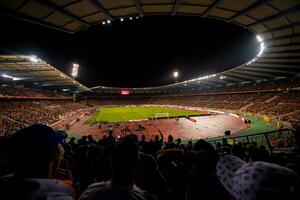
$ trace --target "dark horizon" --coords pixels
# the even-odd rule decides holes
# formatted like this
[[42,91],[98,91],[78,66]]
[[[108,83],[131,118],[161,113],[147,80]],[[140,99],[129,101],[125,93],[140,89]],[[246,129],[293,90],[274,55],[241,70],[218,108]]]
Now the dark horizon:
[[67,74],[70,75],[73,62],[80,64],[78,81],[87,86],[92,87],[100,85],[118,87],[146,87],[163,85],[173,83],[172,73],[177,70],[180,74],[179,80],[182,81],[223,71],[242,64],[255,57],[259,48],[254,34],[239,26],[216,20],[198,17],[176,16],[152,16],[131,20],[127,19],[123,22],[115,21],[107,25],[100,24],[73,34],[64,33],[11,18],[1,16],[0,19],[3,29],[1,33],[2,39],[0,43],[1,53],[33,54]]

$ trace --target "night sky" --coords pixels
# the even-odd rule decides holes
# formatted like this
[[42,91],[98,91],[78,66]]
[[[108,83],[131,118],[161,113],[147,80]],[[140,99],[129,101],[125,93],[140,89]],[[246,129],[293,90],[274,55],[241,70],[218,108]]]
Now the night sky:
[[207,75],[225,70],[246,62],[255,56],[259,50],[259,46],[253,34],[239,26],[212,19],[197,17],[175,16],[148,16],[131,21],[126,18],[124,22],[114,21],[108,25],[100,24],[74,34],[64,33],[7,17],[0,16],[1,29],[0,52],[5,53],[33,54],[67,74],[71,74],[72,63],[75,62],[80,64],[78,81],[89,87],[100,85],[122,87],[139,87],[156,86],[173,83],[172,72],[178,69],[181,81]]

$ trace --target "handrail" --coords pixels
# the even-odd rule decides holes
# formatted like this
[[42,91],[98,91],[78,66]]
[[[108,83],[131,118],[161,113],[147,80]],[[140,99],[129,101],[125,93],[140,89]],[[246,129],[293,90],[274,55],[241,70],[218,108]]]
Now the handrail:
[[272,133],[284,132],[288,131],[289,132],[294,132],[294,130],[292,129],[277,129],[279,130],[272,131],[262,132],[246,135],[233,136],[229,137],[223,137],[214,139],[207,141],[210,143],[216,143],[216,142],[221,140],[224,139],[229,140],[227,139],[232,139],[235,144],[235,140],[241,138],[246,138],[249,143],[249,137],[253,137],[257,136],[264,135],[265,138],[271,154],[273,154],[273,148],[269,140],[268,135]]

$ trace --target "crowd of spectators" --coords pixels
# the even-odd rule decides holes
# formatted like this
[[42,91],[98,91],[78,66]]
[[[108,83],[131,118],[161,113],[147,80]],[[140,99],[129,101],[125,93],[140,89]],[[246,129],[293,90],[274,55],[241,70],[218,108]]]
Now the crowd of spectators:
[[0,131],[0,135],[9,135],[16,130],[20,128],[25,127],[32,124],[38,123],[42,123],[51,124],[61,119],[61,118],[69,113],[82,109],[88,108],[89,106],[83,103],[74,102],[69,100],[59,100],[53,101],[55,100],[48,101],[44,100],[40,101],[35,101],[31,100],[29,101],[4,101],[0,102],[0,124],[2,124]]
[[185,200],[212,199],[299,199],[299,191],[299,138],[297,138],[293,153],[286,155],[271,155],[264,145],[259,146],[255,142],[239,143],[232,145],[228,144],[226,139],[213,145],[202,139],[195,142],[190,141],[184,145],[179,137],[175,139],[170,135],[159,130],[154,140],[146,141],[145,137],[138,138],[132,133],[120,138],[116,137],[112,131],[108,131],[107,135],[97,141],[91,136],[83,136],[78,141],[74,138],[68,139],[66,133],[62,131],[56,131],[44,125],[38,124],[26,128],[19,131],[7,139],[0,140],[1,172],[0,176],[1,199],[106,199],[142,199],[181,199]]
[[136,105],[149,104],[186,106],[195,107],[200,107],[206,109],[229,111],[241,113],[242,112],[249,112],[255,114],[265,115],[265,114],[280,120],[294,124],[300,123],[298,115],[300,108],[300,90],[282,91],[275,91],[261,91],[246,93],[235,93],[230,95],[225,93],[213,94],[183,95],[164,96],[144,97],[131,97],[125,98],[107,97],[103,97],[96,100],[88,100],[91,104],[96,106],[103,105]]
[[9,96],[28,97],[32,97],[43,98],[47,97],[56,98],[70,98],[70,95],[66,95],[66,94],[53,91],[40,90],[36,89],[10,86],[0,86],[0,96]]

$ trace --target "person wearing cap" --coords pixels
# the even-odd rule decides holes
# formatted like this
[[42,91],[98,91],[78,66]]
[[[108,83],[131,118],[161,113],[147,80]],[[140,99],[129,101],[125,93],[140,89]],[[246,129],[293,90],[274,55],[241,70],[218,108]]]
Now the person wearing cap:
[[41,124],[35,124],[16,132],[10,139],[9,159],[14,169],[14,174],[3,177],[0,177],[1,199],[62,199],[71,200],[75,198],[75,193],[72,187],[59,180],[53,179],[60,162],[63,157],[64,150],[61,144],[61,136],[48,126]]
[[221,158],[218,162],[216,168],[216,173],[218,178],[221,183],[234,199],[239,200],[264,200],[268,199],[272,200],[283,199],[287,200],[294,199],[299,199],[299,178],[295,172],[285,167],[276,164],[264,162],[255,162],[247,163],[239,158],[231,155],[228,155]]

